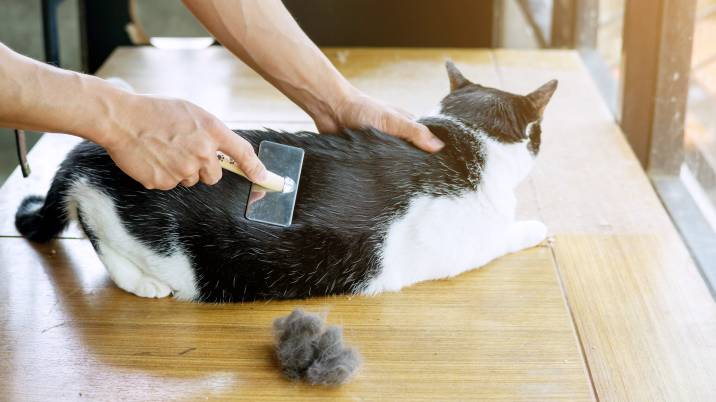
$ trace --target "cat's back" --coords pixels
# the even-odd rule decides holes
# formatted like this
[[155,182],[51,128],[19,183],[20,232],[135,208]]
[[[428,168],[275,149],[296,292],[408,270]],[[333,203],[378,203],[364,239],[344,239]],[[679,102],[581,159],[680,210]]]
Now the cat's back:
[[[104,149],[90,142],[82,142],[68,156],[61,168],[72,173],[61,176],[83,181],[109,196],[122,220],[139,237],[164,231],[163,227],[172,227],[189,235],[195,235],[196,229],[210,226],[219,234],[221,230],[234,234],[239,233],[248,241],[268,242],[311,229],[326,229],[359,235],[363,232],[374,232],[377,226],[401,212],[420,185],[419,176],[429,171],[428,155],[398,139],[373,130],[346,131],[338,135],[295,134],[268,130],[237,131],[257,149],[261,141],[270,141],[303,148],[305,153],[292,226],[288,228],[279,228],[248,221],[244,216],[251,184],[242,177],[224,170],[222,179],[216,185],[208,186],[200,183],[190,188],[180,186],[168,191],[146,190],[117,167]],[[256,233],[268,233],[265,239]]]
[[412,192],[416,191],[419,185],[419,176],[427,170],[429,155],[409,145],[403,141],[374,130],[347,130],[338,135],[318,135],[310,133],[300,133],[294,134],[269,131],[258,132],[254,131],[241,133],[256,146],[262,141],[267,140],[302,148],[305,152],[293,222],[300,226],[316,223],[348,228],[364,226],[370,229],[377,219],[383,219],[386,214],[393,214],[408,202]]

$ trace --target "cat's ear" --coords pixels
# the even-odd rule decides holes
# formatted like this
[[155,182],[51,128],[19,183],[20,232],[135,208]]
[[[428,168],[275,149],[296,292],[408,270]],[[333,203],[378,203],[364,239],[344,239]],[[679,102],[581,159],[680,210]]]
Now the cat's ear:
[[450,83],[450,88],[452,92],[467,85],[471,84],[471,82],[465,78],[455,65],[451,60],[446,60],[446,67]]
[[541,116],[544,110],[558,86],[558,82],[555,78],[540,87],[526,96],[526,97],[532,104]]

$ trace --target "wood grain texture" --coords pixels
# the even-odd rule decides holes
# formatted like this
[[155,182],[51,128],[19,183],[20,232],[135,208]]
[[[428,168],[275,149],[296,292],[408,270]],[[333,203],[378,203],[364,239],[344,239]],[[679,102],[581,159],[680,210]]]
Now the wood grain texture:
[[[199,51],[191,50],[162,50],[149,47],[119,48],[96,74],[102,77],[120,76],[141,93],[151,93],[185,98],[201,106],[227,122],[255,122],[263,124],[277,122],[311,122],[310,117],[222,47],[213,47]],[[479,77],[488,85],[497,84],[491,51],[478,51],[437,49],[428,51],[417,49],[366,49],[362,48],[342,49],[329,49],[324,50],[335,65],[354,85],[372,95],[400,106],[409,111],[418,114],[428,112],[446,94],[448,82],[443,63],[448,58],[465,65],[467,75]]]
[[716,392],[714,377],[716,361],[716,316],[713,303],[688,254],[672,248],[673,243],[654,235],[636,234],[632,235],[580,235],[557,236],[555,253],[598,394],[601,400],[698,401],[712,401]]
[[[23,181],[16,172],[0,191],[0,237],[0,264],[0,388],[10,400],[72,400],[76,399],[179,400],[212,399],[277,400],[592,400],[592,391],[549,248],[540,247],[503,258],[484,268],[448,281],[424,283],[399,293],[370,298],[337,297],[295,302],[254,303],[238,305],[206,305],[136,298],[113,287],[87,240],[71,238],[36,247],[18,237],[11,223],[14,208],[27,193],[43,193],[57,163],[74,142],[70,137],[46,136],[31,153],[34,183]],[[311,128],[312,123],[297,109],[222,50],[210,48],[206,56],[139,48],[118,50],[99,74],[122,76],[140,91],[187,97],[215,113],[234,128],[268,127],[291,130]],[[456,50],[328,49],[327,53],[348,77],[365,91],[418,113],[431,109],[448,89],[443,60],[449,57],[459,63],[467,75],[487,85],[499,84],[492,52]],[[329,322],[344,325],[347,340],[360,349],[366,363],[352,384],[338,389],[317,388],[284,381],[271,358],[270,321],[298,306],[315,311],[329,311]],[[534,201],[521,203],[521,215],[535,215]],[[64,235],[78,237],[80,233],[71,231]]]
[[[62,134],[48,134],[39,140],[28,155],[28,160],[33,172],[28,178],[23,178],[20,169],[16,168],[0,188],[0,238],[4,236],[20,236],[14,225],[14,215],[22,199],[29,195],[46,195],[53,177],[58,166],[72,147],[82,140],[73,136]],[[72,224],[71,228],[60,236],[69,238],[81,238],[82,235],[76,225]]]
[[[0,238],[0,258],[3,268],[0,290],[2,326],[0,342],[0,388],[10,400],[68,400],[86,398],[93,400],[194,400],[198,399],[297,400],[318,398],[344,400],[591,400],[590,389],[556,277],[549,248],[541,247],[504,258],[489,266],[451,280],[426,283],[396,293],[373,297],[333,297],[305,301],[214,305],[137,298],[113,286],[87,240],[64,239],[36,247],[19,238]],[[359,348],[365,362],[354,382],[341,388],[317,388],[283,380],[272,356],[271,320],[299,306],[311,311],[328,312],[328,322],[344,325],[346,340]]]
[[[592,398],[588,376],[580,362],[580,345],[599,400],[708,401],[716,394],[716,307],[686,250],[637,161],[574,51],[498,51],[329,49],[327,53],[350,79],[369,93],[419,113],[429,110],[448,88],[441,61],[450,56],[472,80],[525,94],[553,77],[561,84],[545,115],[542,151],[530,179],[519,188],[519,216],[543,218],[554,236],[552,245],[503,258],[486,268],[451,280],[422,284],[400,293],[371,298],[328,298],[303,302],[212,306],[137,299],[112,287],[86,240],[65,239],[48,246],[32,247],[20,238],[0,238],[0,287],[2,330],[0,344],[0,388],[16,399],[38,399],[58,393],[65,399],[74,399],[80,391],[101,400],[120,395],[142,399],[214,397],[257,399],[344,399],[575,400]],[[193,74],[200,86],[186,80],[174,94],[190,98],[236,126],[311,127],[311,122],[253,75],[216,48],[207,60],[195,54],[151,54],[153,49],[118,50],[101,74],[123,76],[142,92],[160,92],[179,78],[171,70],[185,58],[198,71],[216,71],[212,74]],[[270,359],[269,321],[297,305],[330,310],[329,321],[345,324],[347,339],[360,347],[367,363],[355,383],[344,388],[327,390],[283,382]],[[0,235],[17,236],[9,223],[19,198],[33,187],[15,174],[0,191]],[[39,143],[33,170],[48,179],[65,140],[46,145]],[[234,92],[212,77],[223,75]],[[134,50],[143,64],[131,64]],[[216,91],[219,97],[201,95],[200,91]],[[579,342],[575,342],[571,324],[577,329]]]
[[540,214],[556,237],[553,247],[560,274],[598,395],[601,400],[670,401],[712,401],[716,393],[716,306],[688,252],[619,129],[611,120],[602,101],[575,54],[570,52],[495,51],[495,58],[503,86],[508,89],[520,91],[528,90],[551,78],[559,78],[560,86],[547,112],[543,127],[543,147],[537,165],[525,187],[532,190]]

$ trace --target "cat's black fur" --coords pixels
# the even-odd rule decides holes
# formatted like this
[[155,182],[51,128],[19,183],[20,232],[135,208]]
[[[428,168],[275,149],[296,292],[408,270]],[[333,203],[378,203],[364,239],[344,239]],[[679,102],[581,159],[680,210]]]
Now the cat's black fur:
[[[531,99],[468,83],[450,92],[442,103],[443,111],[452,118],[434,117],[421,120],[447,145],[439,153],[427,154],[401,140],[372,129],[346,130],[335,135],[317,135],[305,132],[293,134],[268,130],[235,131],[257,147],[260,141],[267,140],[303,148],[305,155],[292,226],[280,227],[248,221],[244,216],[250,184],[242,177],[226,172],[222,180],[214,186],[199,184],[190,188],[178,187],[169,191],[147,190],[122,172],[100,146],[84,141],[70,153],[62,164],[45,199],[31,196],[24,201],[16,214],[16,227],[30,240],[47,241],[68,224],[63,201],[70,185],[81,177],[113,199],[121,220],[131,235],[156,252],[169,255],[174,241],[180,243],[194,265],[201,301],[224,302],[274,298],[291,298],[357,292],[378,273],[379,253],[389,224],[406,210],[411,199],[419,194],[452,195],[477,188],[484,156],[481,142],[465,128],[477,128],[503,143],[524,140],[527,124],[538,120],[542,105],[533,104]],[[531,139],[536,154],[539,146],[539,131],[537,123]],[[83,227],[97,249],[97,240],[89,228]],[[78,210],[80,224],[86,211]],[[542,91],[554,92],[554,84]]]

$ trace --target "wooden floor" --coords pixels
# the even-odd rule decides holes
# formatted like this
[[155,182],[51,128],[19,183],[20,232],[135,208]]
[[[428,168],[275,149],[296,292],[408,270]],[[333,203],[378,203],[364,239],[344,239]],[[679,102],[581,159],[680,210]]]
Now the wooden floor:
[[[30,154],[34,175],[24,181],[16,171],[0,192],[0,400],[191,400],[200,399],[291,400],[323,398],[333,400],[519,400],[710,401],[716,394],[716,308],[689,255],[575,53],[567,51],[328,49],[327,53],[346,76],[364,91],[418,113],[429,111],[448,89],[443,60],[451,57],[470,79],[486,84],[524,93],[555,77],[561,84],[545,116],[542,152],[531,178],[520,188],[519,215],[544,219],[554,236],[542,246],[502,258],[488,266],[447,281],[423,283],[398,293],[371,297],[345,297],[236,305],[208,305],[136,298],[113,286],[88,242],[74,227],[49,245],[33,245],[20,238],[12,225],[14,211],[23,195],[45,192],[54,167],[76,140],[65,135],[46,136]],[[209,109],[233,127],[311,128],[309,117],[220,48],[198,51],[167,51],[139,48],[117,50],[98,74],[123,77],[140,91],[185,97]],[[347,340],[360,348],[365,364],[352,384],[336,389],[316,388],[283,380],[272,358],[270,321],[298,306],[327,313],[330,322],[344,325]]]

